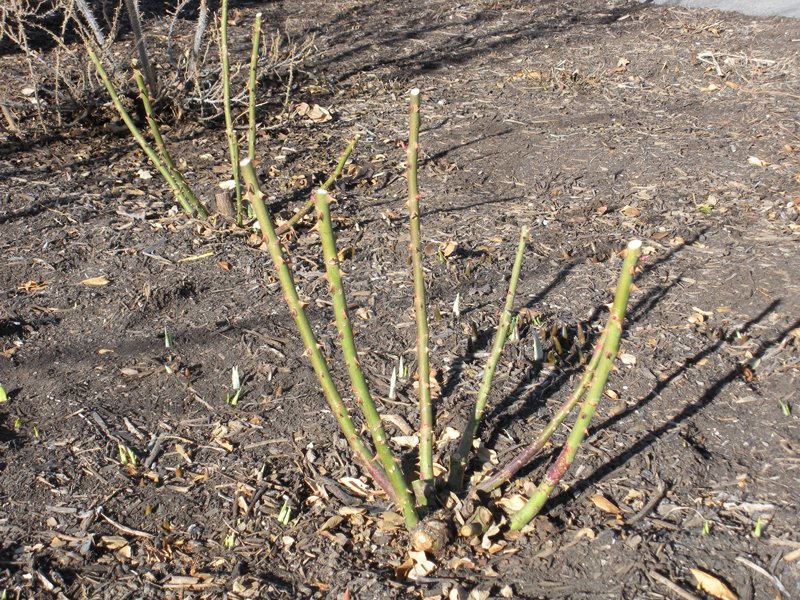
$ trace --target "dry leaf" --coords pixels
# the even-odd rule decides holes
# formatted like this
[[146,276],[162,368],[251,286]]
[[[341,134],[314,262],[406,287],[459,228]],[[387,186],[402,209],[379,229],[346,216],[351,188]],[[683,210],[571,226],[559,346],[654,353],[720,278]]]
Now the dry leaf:
[[458,440],[461,436],[461,432],[452,427],[447,426],[439,438],[436,443],[437,448],[451,441]]
[[337,257],[339,262],[343,262],[348,259],[352,259],[355,254],[355,249],[352,245],[339,250],[337,253]]
[[229,271],[232,269],[232,264],[226,261],[218,261],[218,266],[224,270]]
[[497,503],[502,509],[508,513],[515,513],[523,508],[527,501],[523,495],[519,494],[515,494],[515,495],[505,498],[500,499]]
[[439,250],[444,257],[449,257],[454,253],[457,248],[457,243],[453,241],[448,241],[447,243],[441,244]]
[[640,209],[629,205],[627,205],[619,211],[625,216],[631,218],[638,217],[641,213]]
[[620,509],[612,502],[600,494],[595,494],[590,497],[591,502],[596,506],[602,511],[609,514],[616,515],[620,515],[621,513]]
[[108,279],[102,276],[98,276],[100,277],[95,277],[86,279],[79,282],[83,285],[88,286],[104,286],[109,284],[110,282]]
[[418,446],[420,441],[418,435],[412,435],[408,436],[396,436],[391,438],[391,441],[398,446],[402,448],[415,448]]
[[408,574],[408,579],[415,579],[419,577],[424,577],[431,573],[436,567],[435,563],[429,560],[424,552],[409,551],[409,556],[414,563],[413,567]]
[[631,366],[636,364],[637,360],[635,356],[628,353],[624,353],[619,356],[620,360],[623,364]]
[[403,434],[408,436],[413,435],[413,428],[401,417],[397,415],[391,414],[381,414],[381,420],[386,421],[392,424],[400,430]]
[[337,481],[354,494],[360,497],[366,497],[370,496],[372,492],[368,485],[359,479],[352,477],[342,477]]
[[295,110],[295,114],[302,117],[305,117],[316,123],[323,123],[332,119],[331,113],[326,109],[316,104],[310,106],[304,102],[298,105]]
[[690,571],[695,578],[700,589],[719,600],[737,600],[737,596],[721,581],[715,577],[698,569],[690,569]]
[[700,91],[704,93],[708,93],[720,90],[720,86],[717,85],[712,83],[706,87],[702,88],[700,88]]
[[38,282],[30,280],[23,283],[18,286],[18,290],[29,293],[36,292],[44,290],[47,286],[47,282]]
[[225,438],[217,437],[212,440],[212,441],[222,448],[228,452],[233,452],[234,448],[233,444]]
[[128,540],[121,536],[117,536],[113,535],[111,536],[101,536],[100,540],[98,545],[103,548],[110,550],[118,550],[129,544]]
[[748,163],[751,165],[762,167],[766,167],[769,163],[766,162],[759,158],[755,156],[752,156],[748,157]]

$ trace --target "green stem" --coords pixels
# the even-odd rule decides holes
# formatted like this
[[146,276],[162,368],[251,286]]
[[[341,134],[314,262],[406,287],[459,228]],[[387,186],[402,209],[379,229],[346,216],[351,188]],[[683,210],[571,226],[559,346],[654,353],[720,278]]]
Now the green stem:
[[397,498],[407,526],[410,530],[417,525],[419,518],[402,472],[389,447],[386,435],[378,412],[359,364],[352,326],[348,313],[329,207],[328,193],[320,188],[316,194],[317,219],[337,328],[341,339],[342,349],[355,396],[361,408],[379,458],[385,470]]
[[220,38],[220,48],[223,90],[223,107],[232,173],[234,182],[236,202],[236,221],[238,225],[242,225],[242,196],[238,141],[234,130],[231,106],[229,57],[227,38],[228,16],[228,0],[222,0],[221,11]]
[[562,450],[555,462],[550,468],[535,492],[522,509],[513,515],[510,520],[510,529],[519,530],[539,513],[555,487],[570,467],[584,438],[601,398],[618,350],[632,281],[641,248],[641,241],[633,240],[628,244],[627,253],[622,268],[608,325],[608,332],[593,379],[576,421]]
[[410,248],[414,285],[414,305],[417,329],[417,369],[419,389],[420,424],[419,465],[420,479],[424,481],[433,479],[433,437],[434,419],[430,384],[429,341],[426,307],[426,300],[421,243],[419,195],[417,178],[418,166],[418,144],[420,124],[420,90],[416,88],[410,91],[410,124],[407,157],[408,204],[409,210],[411,243]]
[[260,12],[255,15],[255,20],[252,38],[252,46],[248,86],[249,97],[248,108],[249,121],[248,124],[248,157],[251,161],[255,161],[256,120],[256,98],[257,76],[257,66],[258,60],[262,21],[262,13]]
[[379,464],[375,462],[370,451],[360,437],[344,403],[333,381],[325,358],[320,349],[299,297],[292,275],[282,249],[271,217],[267,211],[252,162],[248,159],[241,160],[242,174],[247,186],[247,193],[261,228],[262,234],[266,240],[271,257],[276,270],[288,309],[294,320],[323,392],[331,410],[356,457],[362,461],[367,471],[376,483],[388,493],[393,500],[398,501],[385,472]]
[[[334,171],[323,184],[321,188],[327,191],[335,182],[341,174],[347,161],[358,142],[360,136],[356,135],[351,141],[341,156]],[[313,209],[315,205],[315,199],[313,193],[312,196],[301,209],[296,212],[292,217],[277,229],[279,236],[288,231]]]
[[491,352],[485,366],[483,379],[473,411],[469,417],[457,448],[451,457],[448,484],[449,489],[454,492],[458,492],[462,490],[464,473],[469,455],[472,449],[473,441],[486,406],[495,371],[505,344],[512,318],[512,309],[520,274],[529,227],[523,226],[521,232],[505,304],[495,336]]
[[181,207],[189,216],[193,215],[194,209],[185,199],[177,182],[166,165],[146,140],[121,102],[106,72],[94,51],[87,45],[86,49],[100,78],[104,84],[118,113],[141,148],[168,184]]
[[509,481],[517,472],[528,464],[544,447],[550,439],[555,431],[572,411],[584,394],[592,380],[604,346],[608,330],[605,328],[595,347],[594,353],[577,387],[570,396],[560,407],[552,419],[543,429],[538,437],[505,466],[483,481],[475,488],[470,491],[470,495],[474,495],[475,491],[490,492]]
[[133,60],[133,75],[145,111],[146,119],[158,153],[165,164],[172,174],[181,191],[181,195],[186,202],[191,205],[200,217],[207,218],[208,212],[192,191],[175,165],[163,140],[147,90],[142,72],[138,67],[137,62]]

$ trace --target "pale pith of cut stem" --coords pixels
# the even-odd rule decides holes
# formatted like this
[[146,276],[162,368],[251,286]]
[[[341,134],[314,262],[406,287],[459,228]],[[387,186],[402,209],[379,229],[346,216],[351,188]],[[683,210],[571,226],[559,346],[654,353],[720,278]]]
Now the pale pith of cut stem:
[[255,20],[252,37],[252,46],[248,85],[248,157],[251,162],[255,160],[256,120],[256,104],[257,70],[262,22],[262,13],[258,12],[255,16]]
[[133,77],[139,91],[139,96],[145,111],[146,118],[157,152],[167,168],[172,174],[181,192],[183,198],[196,212],[202,218],[208,218],[208,212],[185,181],[181,173],[176,167],[164,142],[160,131],[145,83],[143,74],[138,67],[138,63],[133,61]]
[[355,397],[360,407],[373,441],[378,456],[391,484],[408,528],[412,528],[417,525],[419,518],[402,472],[390,448],[380,417],[359,363],[351,322],[348,314],[346,297],[344,291],[329,207],[328,193],[320,188],[316,193],[317,220],[337,329],[339,333],[343,354]]
[[528,464],[544,447],[557,429],[571,412],[583,396],[592,380],[603,349],[608,330],[604,330],[597,343],[592,357],[578,385],[570,396],[559,408],[554,416],[543,429],[537,438],[512,459],[507,465],[501,468],[477,485],[470,493],[472,495],[474,491],[489,492],[508,482],[517,472]]
[[420,226],[420,208],[417,176],[418,168],[418,146],[420,123],[420,90],[415,88],[410,91],[410,120],[407,159],[408,204],[410,224],[410,252],[412,265],[414,288],[414,303],[417,339],[417,367],[420,417],[419,440],[419,476],[422,481],[432,480],[434,476],[433,469],[433,438],[434,416],[430,382],[429,341],[424,274],[422,262],[422,250]]
[[611,313],[608,323],[606,337],[592,381],[575,423],[562,450],[554,463],[548,470],[538,488],[524,506],[510,518],[510,526],[512,530],[519,530],[540,512],[555,487],[572,464],[582,442],[587,434],[590,423],[600,401],[618,350],[632,282],[641,248],[641,240],[632,240],[627,247],[627,252],[617,286]]
[[524,225],[521,229],[520,236],[504,308],[495,335],[493,345],[485,366],[482,382],[474,408],[467,421],[458,446],[450,460],[450,467],[448,479],[448,486],[451,491],[458,492],[462,490],[464,473],[468,459],[472,449],[473,441],[482,417],[485,410],[495,371],[508,335],[509,328],[511,323],[513,305],[520,274],[529,229]]
[[360,437],[345,405],[333,381],[325,358],[320,349],[299,297],[292,274],[283,251],[271,217],[266,207],[252,162],[245,158],[241,163],[241,171],[247,187],[247,195],[255,213],[278,276],[286,304],[299,332],[306,351],[328,404],[354,454],[362,463],[371,477],[394,501],[398,500],[384,470],[373,458],[371,452]]
[[121,118],[143,151],[162,176],[169,186],[182,209],[190,216],[194,214],[194,209],[183,196],[180,187],[168,167],[146,140],[121,102],[108,76],[95,52],[87,45],[86,49],[95,67],[97,73],[107,90],[111,99]]
[[234,128],[231,104],[229,56],[227,38],[228,16],[228,0],[222,0],[221,10],[220,37],[219,45],[221,61],[223,92],[223,110],[225,121],[234,186],[236,203],[236,223],[242,225],[242,196],[238,142]]
[[[350,142],[341,156],[333,172],[320,188],[328,191],[335,182],[341,175],[344,169],[346,163],[357,144],[359,139],[357,134]],[[302,208],[298,210],[289,220],[284,223],[276,230],[279,236],[288,231],[293,227],[314,208],[315,202],[315,198],[313,194]]]

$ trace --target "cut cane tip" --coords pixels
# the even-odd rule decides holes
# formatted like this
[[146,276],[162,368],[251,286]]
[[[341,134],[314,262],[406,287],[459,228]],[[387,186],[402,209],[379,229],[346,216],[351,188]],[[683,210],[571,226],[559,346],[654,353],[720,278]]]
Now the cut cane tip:
[[248,166],[251,162],[251,159],[248,157],[242,158],[239,162],[240,167],[244,167]]
[[640,249],[642,245],[642,241],[637,239],[636,239],[629,241],[628,246],[627,246],[629,250],[634,250],[632,251],[638,250]]
[[420,93],[420,89],[418,88],[413,88],[409,92],[411,96],[418,96]]
[[316,190],[316,195],[320,197],[327,197],[328,195],[328,191],[321,187]]

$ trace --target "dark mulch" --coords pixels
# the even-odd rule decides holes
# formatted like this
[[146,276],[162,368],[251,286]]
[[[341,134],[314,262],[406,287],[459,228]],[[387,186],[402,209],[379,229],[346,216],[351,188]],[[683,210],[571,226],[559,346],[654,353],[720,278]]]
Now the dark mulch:
[[[796,418],[800,337],[800,276],[797,272],[800,188],[798,23],[613,1],[317,2],[241,4],[232,34],[245,61],[252,13],[261,8],[269,27],[315,43],[313,55],[296,71],[286,113],[279,117],[286,75],[265,81],[258,168],[275,212],[284,219],[302,203],[354,134],[362,134],[352,165],[336,190],[335,218],[362,359],[392,437],[418,422],[412,383],[403,381],[396,401],[385,400],[391,370],[400,356],[415,364],[403,162],[408,88],[423,89],[422,188],[433,358],[442,385],[437,435],[464,424],[502,303],[520,224],[532,227],[516,308],[524,310],[519,339],[506,348],[480,438],[502,461],[535,433],[577,381],[579,358],[601,329],[626,240],[639,236],[645,247],[622,346],[627,359],[611,376],[608,396],[570,473],[528,535],[456,542],[433,561],[436,569],[415,581],[407,577],[408,544],[380,494],[362,499],[341,481],[361,477],[315,383],[266,254],[246,233],[217,218],[205,224],[175,214],[169,193],[129,138],[108,125],[105,108],[42,136],[23,90],[26,72],[19,54],[2,57],[7,92],[26,134],[0,131],[0,382],[10,394],[0,413],[0,586],[12,597],[452,598],[647,598],[702,596],[689,569],[699,569],[726,583],[740,598],[798,597],[800,437]],[[174,155],[189,164],[188,180],[210,201],[225,175],[226,145],[220,120],[197,121],[189,111],[167,133]],[[304,224],[287,240],[299,289],[345,393],[317,235]],[[503,492],[510,498],[539,480],[551,452]],[[321,124],[291,113],[300,102],[326,107],[334,118]],[[236,407],[225,403],[234,365],[243,373],[244,391]],[[533,361],[534,337],[544,334],[549,363]],[[137,456],[136,467],[120,465],[120,445]],[[284,505],[292,510],[288,526],[276,519]],[[436,454],[443,465],[452,446],[443,443]],[[457,292],[462,302],[460,319],[451,314]],[[158,33],[165,24],[153,17],[147,27]]]

